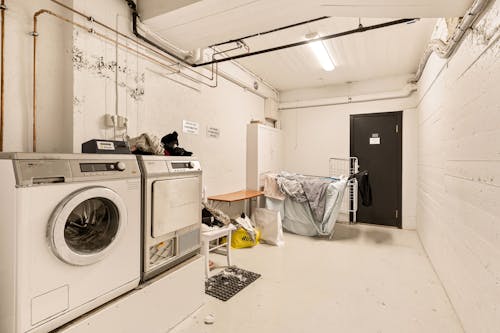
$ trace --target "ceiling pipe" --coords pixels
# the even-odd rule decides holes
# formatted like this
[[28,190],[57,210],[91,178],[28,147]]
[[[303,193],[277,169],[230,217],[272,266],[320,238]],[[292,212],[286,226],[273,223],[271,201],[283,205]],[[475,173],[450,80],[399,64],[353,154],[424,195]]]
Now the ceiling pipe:
[[232,60],[253,56],[299,46],[319,41],[327,40],[345,36],[353,34],[360,33],[372,30],[380,29],[396,25],[412,23],[419,19],[416,18],[410,18],[406,19],[402,19],[396,20],[374,25],[368,26],[361,26],[355,29],[333,34],[313,39],[280,46],[257,51],[248,53],[215,60],[211,61],[192,65],[194,67],[204,66],[209,65],[215,63],[219,63]]
[[279,31],[284,30],[295,27],[325,19],[330,18],[330,16],[325,16],[317,18],[285,26],[262,32],[253,34],[223,42],[214,44],[209,46],[210,47],[214,47],[231,43],[240,42],[245,39],[256,37]]
[[[199,76],[207,79],[211,81],[214,79],[214,73],[212,72],[210,76],[205,75],[183,62],[177,62],[170,58],[163,52],[159,51],[157,47],[153,45],[153,47],[149,44],[141,43],[137,40],[97,20],[91,16],[86,14],[71,7],[66,5],[58,0],[50,0],[50,1],[67,10],[111,32],[115,33],[119,36],[136,44],[150,51],[160,58],[169,62],[173,65],[180,65],[187,70]],[[210,87],[213,87],[209,84],[208,84],[202,80],[198,80],[200,83]],[[182,75],[187,76],[187,73]]]
[[434,39],[430,41],[426,50],[419,64],[415,78],[410,81],[411,83],[415,83],[419,81],[422,75],[426,65],[431,55],[434,53],[442,59],[448,59],[462,42],[467,31],[472,28],[473,25],[484,11],[491,0],[475,0],[471,7],[467,11],[462,19],[447,42],[445,42],[440,39]]
[[1,30],[0,43],[0,58],[1,56],[0,63],[0,152],[2,152],[4,148],[4,110],[5,82],[4,78],[5,64],[4,58],[5,42],[5,11],[7,8],[5,2],[5,0],[1,0],[0,7]]
[[[139,51],[140,48],[133,48],[127,45],[109,37],[89,27],[64,17],[49,10],[41,9],[33,14],[33,30],[31,34],[33,37],[33,70],[32,105],[33,109],[32,114],[32,148],[33,152],[37,151],[37,81],[37,73],[38,69],[37,64],[37,40],[39,36],[38,29],[38,20],[40,16],[44,14],[52,16],[77,28],[92,34],[102,39],[134,54],[160,66],[171,72],[171,74],[176,74],[193,82],[206,84],[182,72],[178,69],[174,69],[172,66],[178,63],[173,63],[166,64],[148,54]],[[215,78],[215,87],[217,84],[217,75]]]
[[364,32],[401,24],[411,23],[419,19],[417,18],[400,19],[370,26],[359,26],[358,28],[309,40],[280,46],[257,51],[219,59],[214,59],[213,56],[211,61],[200,63],[191,63],[174,53],[168,50],[140,34],[137,28],[139,19],[139,16],[136,4],[133,0],[125,0],[127,4],[132,11],[133,32],[136,37],[153,46],[170,56],[187,65],[193,67],[200,67],[224,62],[247,57],[299,46],[311,43],[316,41],[332,39],[353,34]]
[[173,58],[187,65],[193,66],[183,58],[161,46],[150,40],[146,37],[140,34],[138,30],[138,24],[139,16],[136,3],[132,0],[125,0],[125,1],[132,12],[132,22],[133,26],[132,27],[133,33],[136,37],[149,44],[160,50],[164,53]]
[[384,93],[355,96],[348,96],[324,99],[314,100],[309,101],[289,102],[281,103],[277,110],[283,111],[288,110],[322,107],[344,105],[362,103],[380,101],[402,99],[412,96],[417,90],[416,84],[409,84],[400,91],[389,93]]

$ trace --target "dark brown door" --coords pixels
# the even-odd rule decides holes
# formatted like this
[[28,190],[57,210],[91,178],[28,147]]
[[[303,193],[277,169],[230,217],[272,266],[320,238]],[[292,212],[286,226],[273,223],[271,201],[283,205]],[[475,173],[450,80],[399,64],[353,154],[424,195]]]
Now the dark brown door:
[[362,222],[383,225],[393,226],[401,228],[402,167],[402,112],[390,112],[386,113],[380,113],[356,115],[351,115],[350,122],[350,144],[351,156],[358,157],[360,170],[368,170],[372,193],[372,205],[368,207],[363,206],[360,198],[358,208],[357,221]]

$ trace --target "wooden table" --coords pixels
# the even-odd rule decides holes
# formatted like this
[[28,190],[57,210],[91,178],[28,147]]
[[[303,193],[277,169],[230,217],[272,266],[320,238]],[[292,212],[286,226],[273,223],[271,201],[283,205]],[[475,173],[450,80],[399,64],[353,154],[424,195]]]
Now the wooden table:
[[[208,197],[208,200],[215,201],[231,203],[234,202],[250,200],[253,198],[259,197],[265,193],[261,191],[249,190],[242,190],[240,191],[218,195]],[[248,216],[251,216],[251,200],[248,206]]]
[[[225,253],[219,253],[227,256],[228,267],[231,265],[231,232],[236,229],[232,224],[218,230],[203,232],[202,235],[202,252],[205,256],[205,274],[208,279],[209,265],[209,252],[216,251],[221,247],[226,247]],[[245,190],[207,197],[211,201],[225,202],[230,204],[236,202],[249,200],[263,195],[263,191]],[[223,236],[226,236],[226,244],[219,244],[210,248],[210,241],[217,239]],[[251,201],[249,201],[248,216],[251,216]]]
[[233,202],[251,199],[260,196],[264,194],[265,193],[261,191],[247,190],[243,190],[239,191],[225,194],[212,196],[208,197],[208,200],[218,201],[229,202]]

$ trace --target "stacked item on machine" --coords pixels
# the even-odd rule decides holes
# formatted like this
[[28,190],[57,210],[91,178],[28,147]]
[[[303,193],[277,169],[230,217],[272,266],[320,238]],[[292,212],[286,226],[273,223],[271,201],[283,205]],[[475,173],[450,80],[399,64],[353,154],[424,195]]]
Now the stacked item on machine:
[[293,233],[306,236],[332,236],[334,231],[335,224],[339,213],[348,180],[347,176],[337,178],[327,177],[309,176],[284,172],[275,174],[270,173],[263,175],[264,191],[266,198],[266,207],[280,212],[284,229]]

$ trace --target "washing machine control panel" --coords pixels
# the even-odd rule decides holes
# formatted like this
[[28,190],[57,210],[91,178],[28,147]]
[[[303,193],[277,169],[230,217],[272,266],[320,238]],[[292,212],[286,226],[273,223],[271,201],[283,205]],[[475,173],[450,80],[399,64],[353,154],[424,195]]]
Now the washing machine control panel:
[[80,171],[84,173],[89,172],[96,172],[117,171],[123,171],[127,168],[126,167],[125,163],[121,162],[111,163],[105,162],[107,163],[80,163]]
[[94,178],[97,180],[103,178],[131,178],[140,176],[140,173],[136,159],[130,159],[116,160],[110,159],[108,160],[94,160],[72,161],[73,177],[76,180],[89,180]]
[[17,186],[27,186],[40,185],[54,183],[60,183],[107,179],[136,178],[140,177],[140,171],[136,159],[129,159],[117,160],[111,159],[107,160],[101,159],[92,160],[90,159],[80,160],[50,159],[47,158],[43,159],[26,159],[14,160],[14,164],[16,175]]

